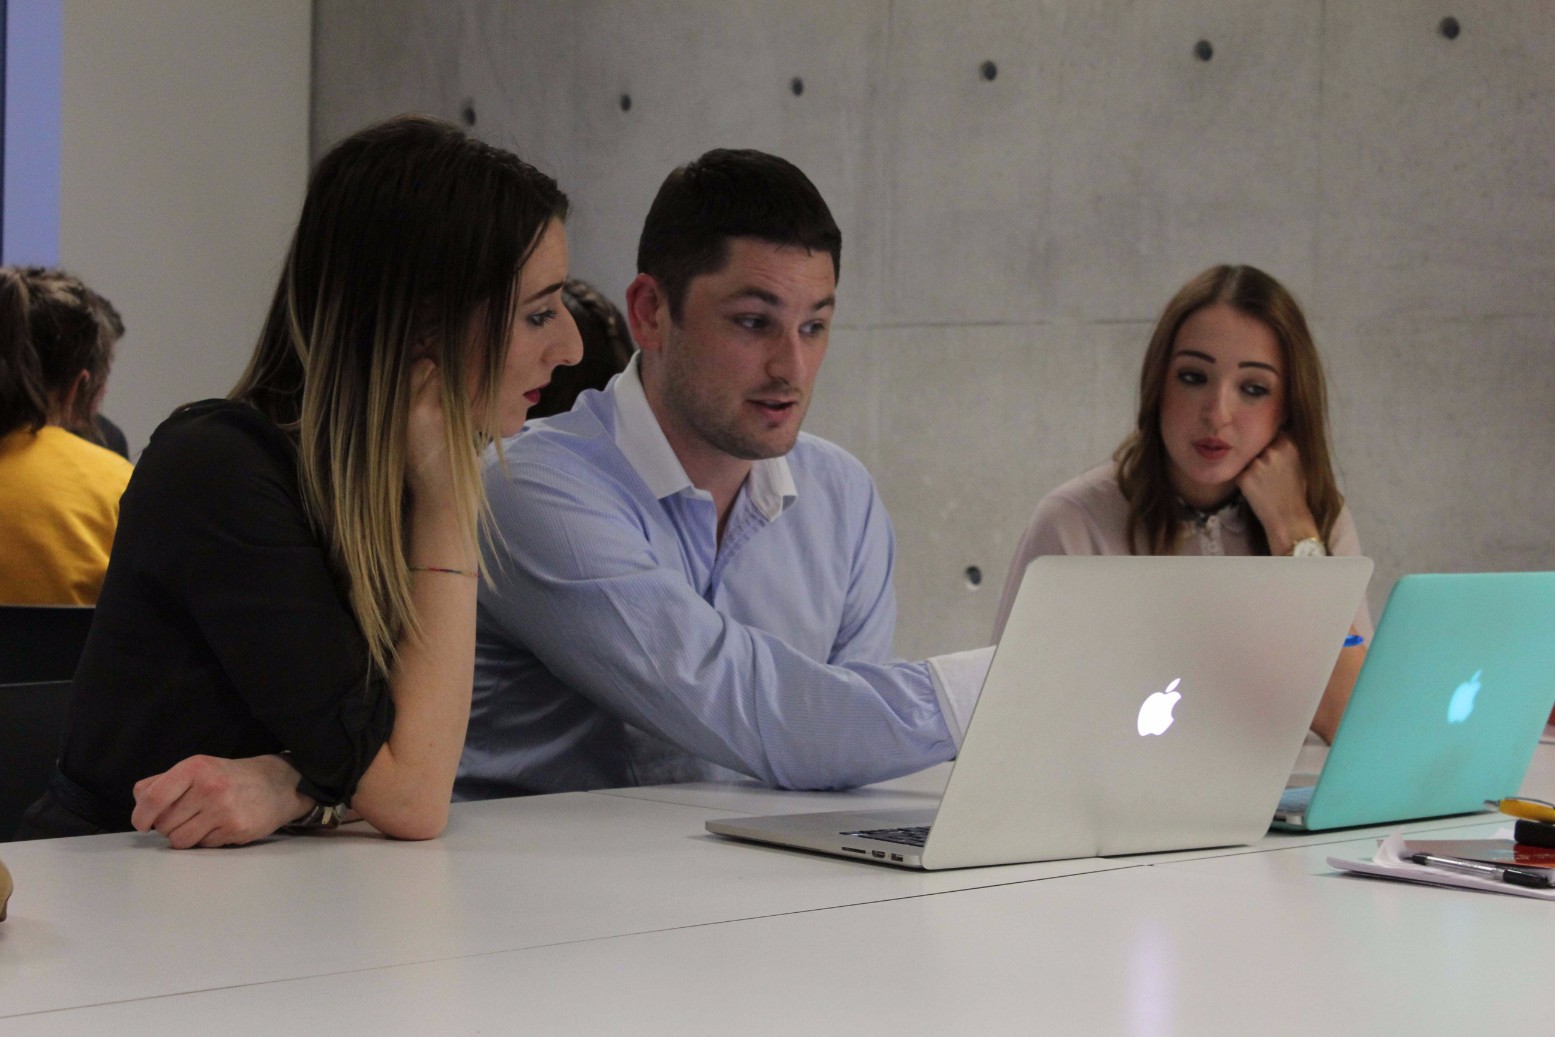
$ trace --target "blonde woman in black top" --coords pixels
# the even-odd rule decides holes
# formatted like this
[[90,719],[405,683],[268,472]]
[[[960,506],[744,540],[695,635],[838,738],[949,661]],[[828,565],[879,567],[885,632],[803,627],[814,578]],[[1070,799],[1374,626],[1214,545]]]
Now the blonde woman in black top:
[[316,168],[271,309],[249,367],[228,398],[183,407],[156,431],[123,498],[118,534],[93,629],[78,672],[58,774],[23,826],[30,837],[153,828],[178,847],[244,843],[297,822],[329,823],[348,805],[385,834],[410,839],[432,838],[443,830],[470,704],[480,519],[485,511],[477,453],[496,436],[515,433],[556,365],[576,362],[581,347],[559,296],[567,273],[566,199],[549,176],[439,120],[404,117],[366,129],[336,146]]

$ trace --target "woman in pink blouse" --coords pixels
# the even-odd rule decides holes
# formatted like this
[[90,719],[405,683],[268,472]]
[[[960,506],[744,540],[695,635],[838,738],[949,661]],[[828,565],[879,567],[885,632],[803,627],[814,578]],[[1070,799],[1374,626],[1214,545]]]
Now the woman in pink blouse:
[[[1143,361],[1136,427],[1106,463],[1060,486],[1039,503],[1009,571],[994,632],[995,641],[1002,633],[1025,568],[1034,557],[1050,554],[1288,555],[1299,557],[1360,554],[1356,528],[1337,486],[1330,460],[1324,374],[1308,326],[1294,297],[1273,277],[1253,267],[1220,265],[1205,271],[1185,285],[1163,309]],[[1313,722],[1313,731],[1331,741],[1364,657],[1364,646],[1343,650]],[[1370,638],[1372,624],[1364,602],[1351,632]]]

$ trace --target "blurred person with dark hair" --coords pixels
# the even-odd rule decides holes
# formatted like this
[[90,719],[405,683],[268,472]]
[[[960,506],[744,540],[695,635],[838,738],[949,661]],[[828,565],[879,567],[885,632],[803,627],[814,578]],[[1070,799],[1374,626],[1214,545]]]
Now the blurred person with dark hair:
[[[129,453],[127,437],[120,427],[99,411],[92,414],[92,427],[90,431],[71,430],[129,460]],[[116,307],[105,297],[89,289],[88,293],[110,335],[110,349],[116,346],[125,334],[125,325]]]
[[104,448],[94,420],[107,384],[113,345],[124,329],[111,305],[74,276],[51,268],[0,267],[0,506],[0,603],[94,605],[101,589],[119,517],[119,501],[133,469],[125,459]]
[[573,366],[556,368],[551,383],[542,391],[540,403],[529,411],[529,420],[553,416],[570,410],[579,395],[589,389],[603,390],[612,377],[627,367],[634,351],[625,320],[619,311],[604,295],[583,280],[569,279],[564,286],[562,298],[578,329],[583,347],[582,361]]

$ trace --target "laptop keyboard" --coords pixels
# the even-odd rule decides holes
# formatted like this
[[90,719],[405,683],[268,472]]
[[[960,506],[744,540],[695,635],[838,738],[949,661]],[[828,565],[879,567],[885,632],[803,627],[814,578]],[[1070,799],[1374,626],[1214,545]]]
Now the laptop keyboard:
[[905,827],[855,831],[840,833],[841,835],[868,839],[922,848],[925,844],[931,826]]
[[1283,814],[1305,814],[1310,805],[1315,786],[1307,785],[1287,788],[1279,801],[1277,812]]

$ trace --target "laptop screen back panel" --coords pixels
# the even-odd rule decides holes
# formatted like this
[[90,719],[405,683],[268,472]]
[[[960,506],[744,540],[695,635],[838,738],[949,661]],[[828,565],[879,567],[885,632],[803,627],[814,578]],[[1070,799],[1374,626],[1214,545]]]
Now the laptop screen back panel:
[[[1030,565],[922,856],[924,867],[935,868],[1250,843],[1264,834],[1372,570],[1369,559],[1041,557]],[[1173,696],[1170,726],[1159,734],[1140,734],[1140,712],[1150,695]]]
[[1349,706],[1312,797],[1304,827],[1315,830],[1481,811],[1483,801],[1517,793],[1555,698],[1555,573],[1418,574],[1401,578],[1392,591]]

